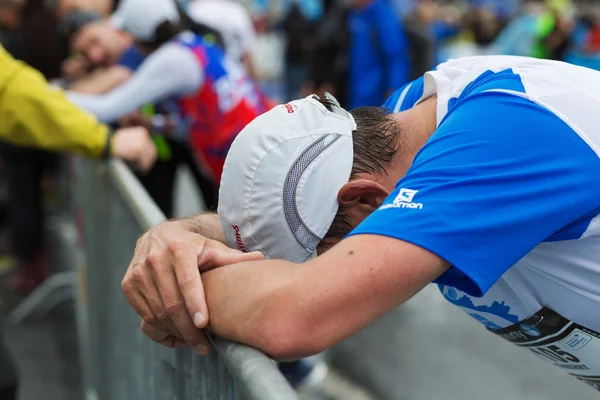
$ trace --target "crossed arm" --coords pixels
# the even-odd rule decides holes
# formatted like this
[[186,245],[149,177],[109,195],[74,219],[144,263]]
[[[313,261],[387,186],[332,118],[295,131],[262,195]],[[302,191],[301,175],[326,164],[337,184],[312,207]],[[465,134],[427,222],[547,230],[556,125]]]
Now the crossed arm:
[[148,57],[131,77],[120,85],[103,94],[90,94],[67,92],[69,100],[93,114],[101,121],[109,123],[114,122],[123,116],[138,109],[146,103],[152,103],[174,96],[180,96],[191,93],[202,86],[204,78],[203,71],[191,51],[176,43],[171,43],[163,46]]
[[107,92],[122,84],[128,80],[132,74],[132,71],[125,67],[118,65],[115,65],[99,71],[94,71],[87,75],[73,82],[69,89],[73,92],[84,94],[102,94]]
[[[198,327],[202,327],[222,337],[251,345],[278,359],[293,359],[317,353],[344,339],[372,322],[387,311],[406,301],[447,269],[449,265],[437,256],[421,248],[399,240],[375,235],[358,235],[344,240],[322,256],[303,264],[296,264],[280,260],[260,260],[261,255],[239,253],[205,237],[222,239],[217,215],[203,215],[190,220],[170,222],[148,233],[140,241],[133,261],[122,285],[129,300],[144,319],[143,329],[152,338],[163,344],[176,347],[191,344],[201,348],[206,345]],[[153,312],[142,306],[141,298],[160,303],[147,297],[153,295],[141,284],[145,279],[153,279],[172,296],[154,293],[164,301]],[[197,267],[201,270],[219,267],[200,274]],[[153,274],[152,278],[145,277],[144,273]],[[202,320],[194,317],[202,313]],[[183,339],[169,339],[173,335]]]

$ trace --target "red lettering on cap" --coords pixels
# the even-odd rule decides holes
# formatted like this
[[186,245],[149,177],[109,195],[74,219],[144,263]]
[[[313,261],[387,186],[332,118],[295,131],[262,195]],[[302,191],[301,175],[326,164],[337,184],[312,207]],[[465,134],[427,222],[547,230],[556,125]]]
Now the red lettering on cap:
[[288,113],[289,114],[290,114],[295,112],[294,107],[293,105],[288,103],[289,104],[285,104],[284,106],[286,109]]
[[232,225],[233,230],[234,228],[236,239],[236,244],[238,249],[243,252],[246,253],[250,252],[244,244],[242,239],[241,237],[240,230],[239,226],[235,225]]

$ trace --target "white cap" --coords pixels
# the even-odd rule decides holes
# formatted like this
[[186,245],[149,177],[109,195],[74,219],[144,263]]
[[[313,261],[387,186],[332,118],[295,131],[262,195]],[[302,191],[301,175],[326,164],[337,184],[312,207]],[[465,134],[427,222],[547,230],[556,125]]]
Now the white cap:
[[325,97],[335,104],[331,113],[314,95],[301,100],[278,106],[253,120],[235,139],[227,156],[221,180],[218,211],[228,245],[244,251],[262,251],[267,258],[284,259],[295,262],[304,262],[314,256],[316,247],[330,228],[339,206],[337,199],[339,189],[349,181],[353,162],[353,147],[352,132],[357,128],[353,118],[330,94]]
[[146,42],[152,42],[155,38],[156,28],[162,23],[166,21],[179,22],[179,14],[176,6],[173,0],[122,0],[118,8],[110,18],[110,22],[117,28],[129,32],[135,39]]

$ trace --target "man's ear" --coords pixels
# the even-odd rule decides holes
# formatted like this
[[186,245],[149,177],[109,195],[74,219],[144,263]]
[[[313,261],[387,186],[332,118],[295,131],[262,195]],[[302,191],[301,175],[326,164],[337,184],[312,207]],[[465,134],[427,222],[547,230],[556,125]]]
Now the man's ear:
[[380,206],[389,194],[389,191],[380,184],[374,181],[366,179],[356,179],[348,182],[338,191],[338,202],[341,207],[349,208],[359,205],[368,207],[373,210],[374,210]]

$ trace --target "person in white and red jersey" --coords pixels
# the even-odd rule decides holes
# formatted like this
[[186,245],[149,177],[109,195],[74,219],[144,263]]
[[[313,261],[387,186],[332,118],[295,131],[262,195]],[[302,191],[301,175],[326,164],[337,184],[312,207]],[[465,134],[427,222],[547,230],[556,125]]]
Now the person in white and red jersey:
[[251,121],[270,107],[269,101],[264,99],[256,85],[248,76],[240,63],[226,56],[220,48],[190,31],[182,30],[179,24],[180,15],[173,0],[123,0],[111,20],[114,25],[132,35],[140,49],[149,55],[125,83],[104,94],[85,94],[68,92],[69,99],[98,117],[103,122],[113,122],[146,104],[171,100],[179,119],[176,132],[167,133],[186,138],[199,161],[216,184],[219,182],[226,154],[235,136]]
[[241,61],[252,78],[256,78],[255,69],[252,58],[252,54],[257,41],[256,32],[249,14],[245,8],[237,2],[232,0],[193,0],[187,6],[186,11],[190,18],[194,21],[202,24],[221,33],[227,54],[235,60]]

